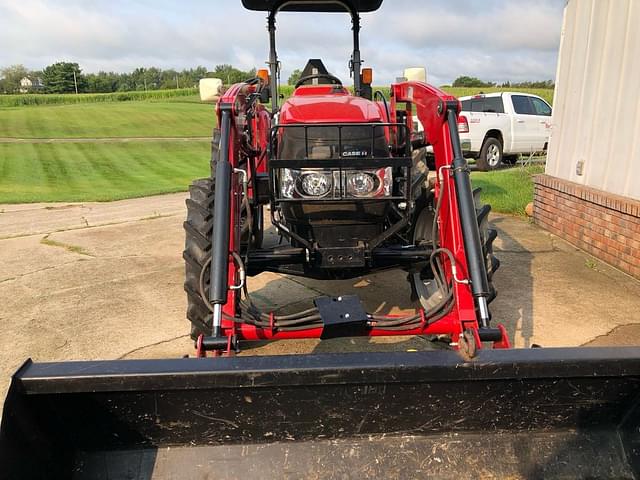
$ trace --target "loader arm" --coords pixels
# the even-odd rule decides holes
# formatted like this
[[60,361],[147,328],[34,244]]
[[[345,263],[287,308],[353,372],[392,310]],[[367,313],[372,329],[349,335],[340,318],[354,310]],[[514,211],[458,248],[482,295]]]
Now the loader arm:
[[[451,346],[470,358],[487,342],[491,342],[494,348],[510,348],[509,339],[503,326],[491,327],[487,299],[487,277],[467,164],[461,153],[456,125],[459,103],[455,98],[422,82],[406,82],[392,85],[391,107],[392,119],[387,128],[399,134],[396,114],[397,104],[404,103],[407,109],[407,124],[411,123],[413,109],[424,126],[426,135],[434,149],[438,174],[435,191],[438,206],[439,241],[434,245],[452,291],[452,307],[432,321],[422,309],[412,317],[384,316],[368,316],[369,320],[360,327],[347,329],[350,335],[386,336],[391,335],[445,335],[449,337]],[[252,149],[256,157],[264,158],[268,150],[267,139],[263,129],[269,124],[265,113],[261,116],[250,110],[254,106],[248,99],[259,92],[260,85],[236,84],[227,91],[217,105],[218,124],[221,130],[220,154],[215,173],[216,186],[213,215],[212,257],[210,275],[209,301],[213,307],[212,333],[198,339],[198,353],[205,356],[207,351],[230,354],[241,341],[305,338],[325,338],[336,333],[328,333],[327,319],[322,310],[311,312],[305,321],[279,316],[272,312],[256,313],[250,304],[242,303],[239,290],[232,287],[241,283],[245,268],[240,262],[240,200],[243,196],[242,176],[237,173],[248,170],[251,177],[258,173],[247,167],[248,160],[240,145],[248,135],[253,140]],[[352,315],[359,302],[355,299],[338,312],[337,316]],[[304,249],[299,253],[290,248],[291,256],[304,256]],[[280,223],[272,221],[278,229],[285,228]],[[403,224],[398,222],[386,235]],[[292,235],[286,228],[281,234]],[[269,159],[264,167],[269,171]]]
[[438,212],[439,234],[439,247],[451,251],[455,264],[446,254],[441,254],[441,260],[447,267],[447,274],[454,287],[456,301],[455,308],[462,330],[458,334],[468,331],[473,333],[477,348],[482,348],[482,341],[492,341],[495,348],[509,348],[510,344],[505,328],[500,324],[495,328],[490,327],[490,315],[487,299],[489,294],[487,274],[475,209],[468,165],[462,154],[457,128],[457,116],[460,110],[460,103],[456,98],[430,85],[420,82],[402,82],[391,86],[391,111],[395,114],[398,103],[405,103],[407,111],[407,124],[412,125],[413,108],[425,131],[425,136],[433,148],[437,175],[435,192],[436,198],[443,196],[442,207]]

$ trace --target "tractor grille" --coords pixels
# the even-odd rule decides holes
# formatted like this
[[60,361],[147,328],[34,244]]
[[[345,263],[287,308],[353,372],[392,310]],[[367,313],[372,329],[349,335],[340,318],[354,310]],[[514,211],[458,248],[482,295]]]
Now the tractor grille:
[[[392,194],[383,200],[405,200],[409,198],[409,185],[406,179],[410,178],[412,161],[411,156],[411,146],[408,142],[401,146],[394,145],[394,138],[409,138],[407,125],[398,123],[379,123],[340,124],[313,124],[307,125],[297,124],[279,125],[272,128],[271,137],[271,160],[269,161],[270,175],[274,182],[271,189],[273,202],[300,201],[300,199],[284,199],[279,193],[278,184],[282,169],[304,169],[333,170],[340,179],[347,171],[379,169],[389,167],[393,169],[394,185]],[[304,202],[327,201],[323,198],[304,198]],[[397,151],[402,148],[402,156],[392,156],[391,150]],[[341,198],[333,195],[332,200]]]
[[278,159],[308,159],[315,160],[345,158],[358,158],[389,157],[389,147],[385,133],[385,127],[380,126],[356,125],[345,125],[341,126],[294,126],[283,130],[278,153]]

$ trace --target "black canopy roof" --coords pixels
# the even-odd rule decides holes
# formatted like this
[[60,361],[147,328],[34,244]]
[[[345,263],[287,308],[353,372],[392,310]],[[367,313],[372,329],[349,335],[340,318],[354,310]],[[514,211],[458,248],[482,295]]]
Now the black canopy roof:
[[264,11],[271,11],[285,4],[280,10],[285,11],[310,12],[344,12],[345,8],[343,4],[358,12],[369,12],[377,10],[381,5],[383,0],[293,0],[289,1],[281,0],[242,0],[243,6],[249,10]]

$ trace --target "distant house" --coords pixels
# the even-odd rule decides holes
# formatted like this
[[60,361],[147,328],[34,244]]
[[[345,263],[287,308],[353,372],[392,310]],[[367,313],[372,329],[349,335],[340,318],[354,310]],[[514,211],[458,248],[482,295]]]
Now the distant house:
[[44,88],[44,85],[41,78],[36,77],[23,77],[20,81],[20,90],[19,88],[20,93],[28,93],[40,90]]

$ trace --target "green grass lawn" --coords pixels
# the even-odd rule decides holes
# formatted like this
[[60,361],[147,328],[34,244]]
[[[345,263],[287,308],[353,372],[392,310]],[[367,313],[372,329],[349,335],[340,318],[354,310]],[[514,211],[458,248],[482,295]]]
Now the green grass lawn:
[[472,186],[482,188],[482,201],[491,205],[493,211],[497,212],[520,215],[525,215],[525,206],[533,200],[534,189],[532,180],[533,176],[544,172],[544,167],[540,165],[533,165],[525,167],[517,166],[512,168],[488,172],[472,172]]
[[[112,143],[0,143],[0,203],[63,201],[105,201],[186,190],[191,180],[208,174],[209,142],[166,141]],[[155,137],[209,137],[215,122],[214,106],[201,104],[193,92],[179,92],[180,96],[143,100],[51,105],[31,105],[19,107],[0,107],[0,137],[19,138],[94,138]],[[533,197],[532,174],[542,171],[541,167],[507,169],[490,173],[473,172],[473,185],[483,187],[485,200],[498,212],[523,214],[525,206]],[[470,92],[455,91],[460,95]]]
[[[186,190],[191,180],[208,175],[208,167],[210,147],[208,142],[160,142],[28,144],[0,144],[0,203],[72,201],[106,201]],[[483,187],[483,201],[492,205],[494,211],[498,212],[523,215],[525,206],[533,199],[532,175],[543,172],[543,166],[536,165],[524,168],[518,167],[491,172],[472,172],[473,187]]]
[[142,101],[61,105],[0,108],[0,137],[19,138],[88,138],[111,137],[189,137],[210,136],[215,122],[215,114],[213,106],[194,102],[191,97],[178,97],[161,101]]
[[208,175],[209,167],[210,144],[206,141],[198,142],[65,143],[53,144],[0,144],[0,203],[52,202],[57,201],[106,201],[186,190],[191,180]]

